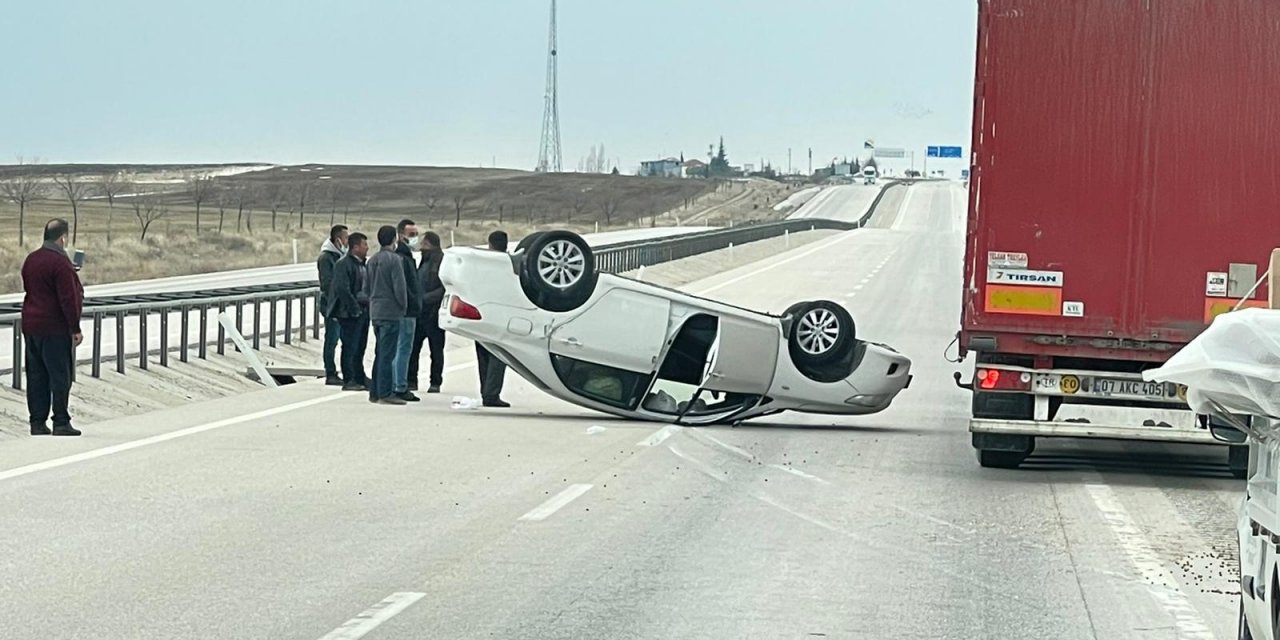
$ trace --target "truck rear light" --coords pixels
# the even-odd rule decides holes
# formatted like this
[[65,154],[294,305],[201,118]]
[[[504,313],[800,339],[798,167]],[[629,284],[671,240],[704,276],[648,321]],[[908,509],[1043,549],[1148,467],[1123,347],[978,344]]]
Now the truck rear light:
[[478,309],[474,306],[462,300],[456,296],[452,296],[449,305],[449,309],[450,315],[457,318],[471,320],[481,320],[481,315]]
[[994,369],[984,369],[980,368],[976,372],[975,376],[980,389],[985,390],[1018,391],[1030,391],[1032,378],[1031,373]]

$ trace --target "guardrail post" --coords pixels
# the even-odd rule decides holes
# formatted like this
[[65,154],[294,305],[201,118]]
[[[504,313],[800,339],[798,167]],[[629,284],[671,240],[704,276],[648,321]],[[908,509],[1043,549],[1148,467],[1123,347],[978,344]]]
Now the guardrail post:
[[116,343],[116,368],[118,373],[125,374],[125,360],[126,358],[124,322],[126,315],[124,311],[118,311],[115,315]]
[[160,313],[160,365],[167,368],[169,366],[168,361],[168,350],[169,338],[168,334],[169,320],[169,308],[161,308]]
[[93,329],[92,342],[91,346],[92,350],[91,376],[94,378],[101,378],[102,337],[102,323],[103,317],[101,313],[93,313]]
[[307,340],[307,296],[304,294],[299,296],[298,300],[299,304],[299,342],[304,344]]
[[[235,303],[235,331],[243,336],[244,330],[243,317],[244,305],[243,301],[237,300]],[[239,350],[237,345],[237,350]]]
[[139,314],[140,332],[140,343],[139,366],[143,370],[148,370],[148,331],[147,320],[148,312],[146,309],[142,309]]
[[182,314],[180,324],[181,335],[179,359],[181,363],[187,363],[189,350],[189,325],[190,307],[187,305],[182,305],[181,310]]
[[199,321],[200,325],[198,335],[199,335],[198,358],[202,360],[207,360],[208,328],[208,305],[202,303],[199,310]]
[[285,296],[285,323],[284,342],[287,346],[292,344],[292,314],[293,302],[290,296]]
[[321,313],[319,301],[319,295],[317,291],[314,298],[308,294],[307,298],[312,301],[312,337],[315,341],[320,339],[320,331]]
[[20,318],[13,323],[13,354],[12,387],[17,390],[22,390],[23,386],[22,381],[22,371],[24,351],[24,343],[21,328]]
[[260,321],[261,315],[261,302],[258,298],[253,300],[253,311],[254,315],[253,322],[252,346],[254,350],[260,349],[260,345],[261,325]]
[[274,348],[277,344],[277,324],[278,308],[280,299],[276,297],[272,297],[269,315],[269,325],[268,343],[270,347]]
[[[225,354],[226,331],[223,325],[220,321],[218,324],[216,352],[220,356]],[[219,303],[218,308],[219,313],[218,314],[220,317],[225,311],[226,307],[225,303]]]

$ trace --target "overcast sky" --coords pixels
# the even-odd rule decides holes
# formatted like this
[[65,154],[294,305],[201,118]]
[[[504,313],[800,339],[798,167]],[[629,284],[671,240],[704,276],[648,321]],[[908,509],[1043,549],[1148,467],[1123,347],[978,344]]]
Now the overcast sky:
[[[531,167],[536,163],[543,106],[549,0],[182,0],[44,0],[7,3],[1,14],[6,30],[0,42],[0,164],[31,156],[50,162],[306,162]],[[922,149],[931,144],[968,146],[977,4],[970,0],[559,0],[560,107],[565,169],[571,169],[598,142],[630,172],[641,160],[680,154],[705,157],[707,145],[723,134],[731,162],[786,165],[789,146],[795,166],[807,168],[807,149],[812,146],[815,166],[860,150],[868,137],[881,146]]]

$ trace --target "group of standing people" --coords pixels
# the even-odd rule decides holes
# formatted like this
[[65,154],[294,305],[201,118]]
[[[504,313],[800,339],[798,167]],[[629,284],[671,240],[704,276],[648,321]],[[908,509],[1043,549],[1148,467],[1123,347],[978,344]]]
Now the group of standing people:
[[[370,402],[389,405],[403,405],[421,400],[414,392],[419,390],[420,361],[424,344],[428,347],[429,363],[427,393],[439,393],[443,381],[445,334],[437,319],[446,290],[438,275],[444,255],[439,235],[430,231],[420,232],[415,222],[406,218],[394,226],[381,226],[375,238],[381,250],[369,258],[369,239],[364,233],[352,232],[344,225],[333,225],[317,260],[320,289],[320,307],[326,320],[323,358],[327,384],[349,391],[368,391]],[[477,344],[477,357],[483,406],[503,408],[511,406],[500,398],[506,366]],[[365,357],[371,327],[376,342],[372,376],[365,374]],[[500,230],[489,235],[489,249],[506,252],[508,236]]]

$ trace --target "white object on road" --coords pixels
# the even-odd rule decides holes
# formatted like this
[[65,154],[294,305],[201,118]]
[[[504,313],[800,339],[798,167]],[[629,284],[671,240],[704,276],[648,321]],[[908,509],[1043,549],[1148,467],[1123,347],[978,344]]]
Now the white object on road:
[[260,382],[271,389],[279,386],[268,372],[264,364],[237,329],[234,320],[224,311],[218,315],[218,320],[235,345],[240,351],[258,376]]
[[[448,292],[438,318],[443,329],[482,344],[541,390],[576,405],[627,418],[682,424],[727,423],[789,410],[840,415],[865,415],[884,410],[909,383],[911,360],[888,346],[858,339],[849,311],[832,301],[805,301],[792,306],[781,316],[753,311],[598,270],[583,239],[570,231],[547,231],[530,240],[511,255],[460,247],[447,251],[439,274]],[[769,263],[775,267],[808,253]]]
[[457,410],[474,410],[478,408],[479,404],[476,399],[464,396],[455,396],[451,401],[451,408]]
[[602,426],[597,425],[593,425],[586,430],[587,435],[595,435],[603,433],[607,431],[607,428]]

